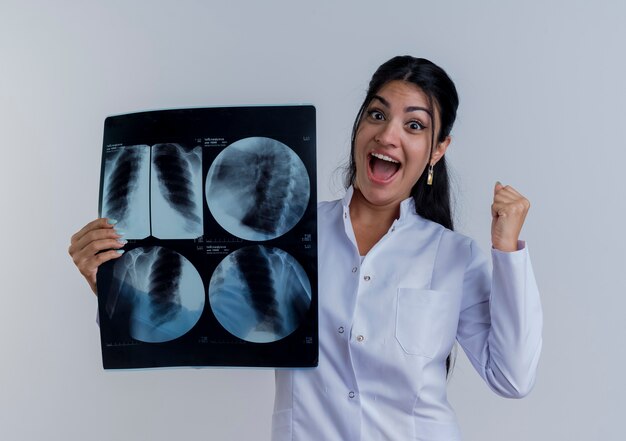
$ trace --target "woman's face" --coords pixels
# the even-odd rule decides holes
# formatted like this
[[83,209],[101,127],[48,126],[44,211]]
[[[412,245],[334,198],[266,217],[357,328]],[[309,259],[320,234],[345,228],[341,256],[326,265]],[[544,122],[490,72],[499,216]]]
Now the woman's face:
[[450,141],[449,137],[435,146],[431,157],[430,150],[432,135],[432,115],[436,118],[436,126],[440,128],[439,117],[436,109],[431,109],[427,95],[418,87],[411,83],[395,80],[384,85],[375,95],[365,111],[356,133],[354,155],[356,170],[355,186],[370,204],[381,206],[398,206],[400,202],[410,196],[411,190],[429,163],[434,165],[444,154]]

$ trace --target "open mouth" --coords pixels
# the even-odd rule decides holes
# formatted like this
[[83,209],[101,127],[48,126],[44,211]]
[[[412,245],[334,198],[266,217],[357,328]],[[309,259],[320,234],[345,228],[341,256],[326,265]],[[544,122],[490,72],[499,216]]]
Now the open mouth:
[[378,153],[370,153],[369,158],[369,166],[370,176],[376,181],[380,181],[382,182],[390,180],[397,172],[400,168],[400,162],[388,156]]

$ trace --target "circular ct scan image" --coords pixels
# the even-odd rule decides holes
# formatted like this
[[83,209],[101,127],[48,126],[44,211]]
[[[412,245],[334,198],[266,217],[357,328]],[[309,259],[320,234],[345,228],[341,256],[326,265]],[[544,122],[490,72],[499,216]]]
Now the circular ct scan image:
[[218,223],[231,234],[246,240],[259,241],[272,239],[284,234],[294,227],[302,217],[308,204],[310,195],[310,182],[305,166],[293,150],[280,142],[270,138],[260,137],[252,137],[240,140],[230,145],[220,153],[210,167],[206,180],[206,195],[208,207]]
[[257,245],[242,248],[225,257],[213,273],[209,287],[209,301],[214,314],[219,322],[228,332],[246,341],[258,343],[268,343],[282,339],[296,330],[304,319],[309,309],[311,301],[311,285],[303,268],[293,257],[281,249]]
[[115,261],[112,286],[108,296],[107,309],[110,313],[115,314],[115,304],[125,305],[130,335],[133,339],[149,343],[156,343],[170,341],[187,333],[198,321],[203,311],[205,300],[204,288],[200,275],[192,264],[180,254],[167,248],[153,246],[132,249]]

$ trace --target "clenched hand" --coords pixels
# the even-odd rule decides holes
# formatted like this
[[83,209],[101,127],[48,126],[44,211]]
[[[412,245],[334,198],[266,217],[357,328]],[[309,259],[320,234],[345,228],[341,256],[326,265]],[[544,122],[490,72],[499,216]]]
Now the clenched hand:
[[503,185],[498,181],[494,188],[494,196],[493,203],[491,207],[492,219],[491,234],[493,247],[501,251],[516,251],[518,248],[518,240],[525,218],[530,207],[530,202],[521,194],[512,187]]

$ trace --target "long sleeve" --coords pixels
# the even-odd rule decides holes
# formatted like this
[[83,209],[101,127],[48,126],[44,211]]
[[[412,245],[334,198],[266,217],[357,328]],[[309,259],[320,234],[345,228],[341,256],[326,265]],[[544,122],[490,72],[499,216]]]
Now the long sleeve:
[[500,395],[512,398],[520,398],[528,394],[533,387],[542,344],[542,325],[543,321],[541,303],[527,248],[523,248],[518,251],[509,253],[492,250],[493,271],[489,271],[489,265],[485,255],[471,242],[471,260],[466,270],[463,284],[464,294],[457,333],[457,338],[476,370],[492,389]]

